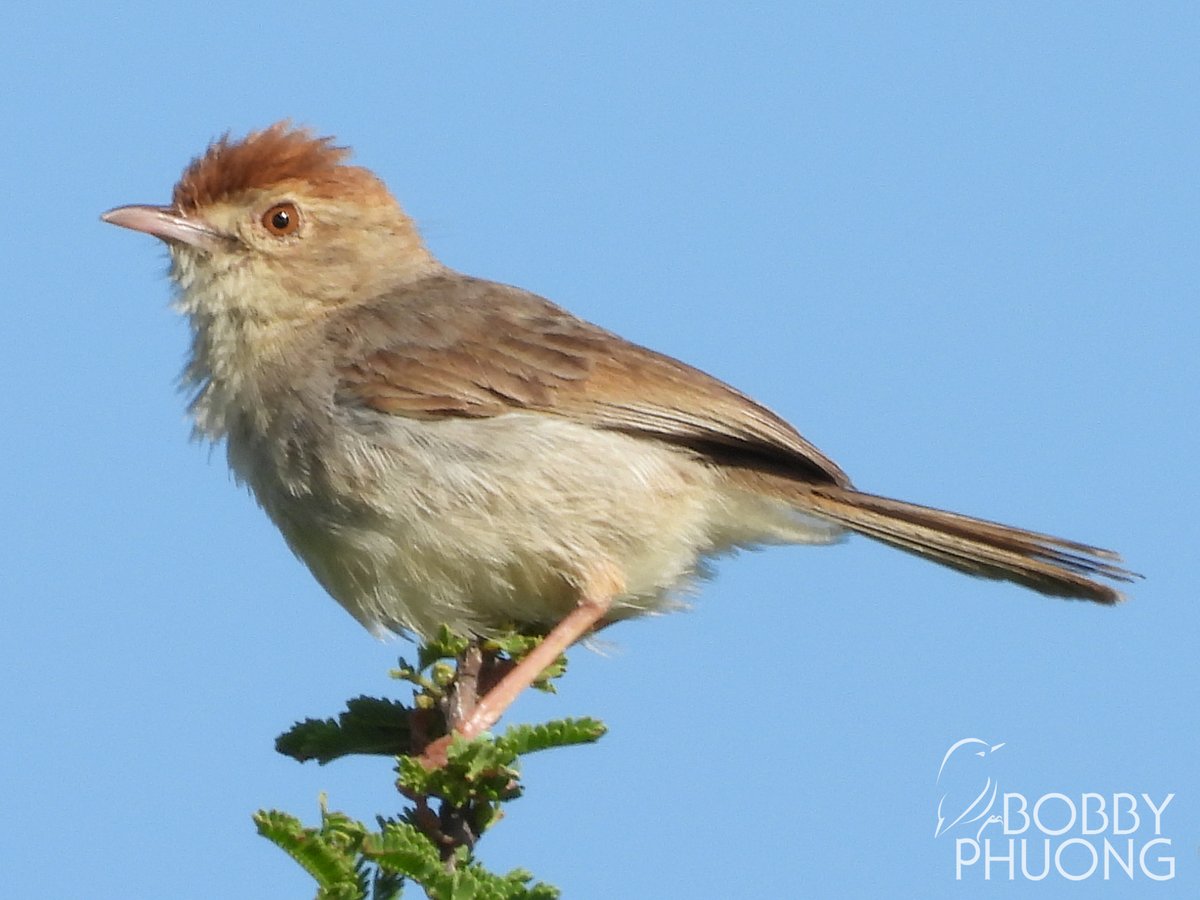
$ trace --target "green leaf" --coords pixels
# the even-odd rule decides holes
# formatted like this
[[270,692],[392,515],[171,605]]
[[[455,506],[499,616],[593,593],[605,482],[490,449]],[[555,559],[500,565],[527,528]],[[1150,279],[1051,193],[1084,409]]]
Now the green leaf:
[[412,753],[410,720],[413,710],[401,703],[387,699],[360,696],[347,702],[347,709],[335,719],[309,719],[298,723],[276,739],[276,750],[301,762],[315,759],[322,765],[340,757],[352,754],[395,756]]
[[402,756],[397,759],[397,764],[395,770],[397,774],[397,785],[410,795],[430,795],[430,781],[432,772],[425,767],[418,757],[408,756]]
[[417,693],[417,700],[421,698],[422,694],[428,694],[434,696],[441,696],[443,692],[433,681],[425,676],[421,670],[412,666],[401,658],[398,662],[397,668],[390,670],[388,675],[393,679],[406,681],[420,689]]
[[568,718],[535,725],[512,725],[495,741],[498,747],[516,756],[562,746],[595,742],[607,731],[606,726],[598,720],[590,718]]
[[453,683],[457,675],[457,669],[453,666],[443,661],[438,661],[431,666],[430,673],[430,680],[439,690],[443,690]]
[[484,649],[501,652],[518,661],[542,642],[541,637],[513,632],[490,638],[484,643]]
[[254,817],[258,832],[283,850],[315,878],[320,889],[317,897],[332,900],[359,900],[363,897],[355,860],[356,851],[331,845],[318,829],[304,827],[299,820],[283,812],[260,810]]
[[491,802],[514,799],[522,793],[519,783],[519,769],[516,765],[516,754],[505,748],[500,748],[491,736],[480,736],[468,741],[456,735],[447,749],[447,764],[436,773],[429,786],[436,795],[460,805],[472,799]]
[[556,900],[560,895],[558,890],[549,885],[538,883],[529,885],[533,875],[522,869],[513,870],[503,876],[491,873],[475,863],[451,874],[436,887],[438,900]]
[[480,736],[467,740],[456,733],[447,749],[447,769],[458,769],[469,781],[488,771],[509,768],[517,756],[515,752],[501,748],[490,736]]
[[431,840],[410,824],[401,822],[392,822],[379,834],[370,834],[365,837],[361,849],[364,857],[393,872],[398,873],[422,885],[434,884],[446,876],[438,850]]
[[401,896],[404,879],[402,875],[376,867],[372,879],[372,900],[393,900]]
[[320,833],[330,846],[345,850],[352,853],[356,852],[367,832],[366,826],[362,823],[341,812],[329,812],[325,807],[325,798],[322,793],[321,800],[322,823]]
[[454,659],[461,655],[467,648],[470,641],[453,633],[448,627],[442,626],[437,635],[432,639],[418,648],[418,668],[424,670],[433,663],[441,659]]
[[[299,760],[317,759],[322,764],[351,753],[395,756],[396,787],[413,802],[391,819],[377,817],[379,832],[344,814],[327,810],[322,796],[321,826],[316,830],[281,812],[261,811],[254,817],[260,832],[290,855],[317,880],[319,900],[396,900],[407,879],[421,886],[432,900],[552,900],[560,895],[554,886],[534,882],[531,873],[519,869],[502,876],[488,871],[473,859],[474,842],[503,817],[503,803],[521,796],[518,762],[521,754],[598,740],[606,726],[594,719],[562,719],[541,724],[511,726],[499,737],[484,735],[468,740],[454,735],[446,749],[446,764],[429,770],[422,758],[414,756],[413,736],[422,743],[446,731],[443,700],[453,687],[470,642],[443,629],[436,639],[419,648],[418,669],[402,661],[393,676],[414,686],[414,707],[390,700],[362,696],[352,700],[336,719],[302,721],[277,739],[277,750]],[[502,658],[520,659],[540,643],[540,638],[513,634],[480,644],[485,665],[507,665]],[[544,670],[536,686],[552,690],[551,682],[565,671],[565,656]]]

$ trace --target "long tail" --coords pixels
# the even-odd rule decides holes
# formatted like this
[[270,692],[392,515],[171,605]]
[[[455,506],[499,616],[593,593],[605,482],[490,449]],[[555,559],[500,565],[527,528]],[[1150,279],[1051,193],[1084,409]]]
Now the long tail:
[[1015,582],[1047,595],[1085,599],[1104,604],[1116,604],[1125,598],[1119,591],[1096,578],[1129,583],[1141,577],[1119,565],[1121,557],[1115,552],[1061,538],[835,486],[798,486],[795,482],[797,505],[856,532],[969,574]]

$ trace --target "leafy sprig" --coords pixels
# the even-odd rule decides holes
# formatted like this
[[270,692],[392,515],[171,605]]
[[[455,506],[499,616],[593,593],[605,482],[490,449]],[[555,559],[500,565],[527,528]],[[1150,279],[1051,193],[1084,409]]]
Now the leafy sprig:
[[[543,724],[510,726],[498,736],[486,734],[467,740],[455,734],[446,748],[444,765],[433,766],[420,755],[430,743],[454,731],[482,695],[538,643],[538,638],[516,633],[489,640],[467,640],[445,630],[419,648],[415,666],[402,659],[390,675],[414,688],[411,706],[392,699],[361,696],[350,700],[336,717],[300,721],[276,740],[276,750],[299,761],[315,760],[322,765],[348,755],[394,756],[395,788],[408,803],[394,817],[378,817],[375,828],[327,808],[324,796],[320,800],[320,826],[310,828],[288,813],[261,810],[254,817],[259,833],[290,855],[317,881],[317,900],[389,900],[400,896],[405,883],[419,885],[430,898],[450,900],[549,900],[560,892],[520,868],[501,875],[488,871],[474,856],[478,839],[503,817],[503,805],[521,797],[520,760],[525,754],[596,741],[606,732],[602,722],[588,718],[554,720]],[[564,656],[544,671],[534,686],[551,692],[566,668]]]

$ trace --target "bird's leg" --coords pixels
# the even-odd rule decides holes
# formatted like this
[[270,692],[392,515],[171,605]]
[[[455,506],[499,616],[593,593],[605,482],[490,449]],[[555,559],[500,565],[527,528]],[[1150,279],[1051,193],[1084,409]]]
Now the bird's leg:
[[[490,729],[522,692],[536,681],[540,674],[574,643],[595,627],[608,611],[614,598],[621,592],[622,581],[606,568],[602,574],[592,576],[582,591],[578,605],[549,632],[542,641],[502,678],[474,707],[466,718],[455,726],[454,733],[470,739]],[[435,768],[445,764],[446,750],[453,735],[448,735],[428,745],[421,757],[427,767]]]
[[466,720],[457,730],[465,738],[472,738],[490,729],[522,692],[536,681],[543,671],[555,662],[560,655],[591,629],[607,610],[607,604],[586,602],[580,604],[566,617],[489,692],[479,702]]

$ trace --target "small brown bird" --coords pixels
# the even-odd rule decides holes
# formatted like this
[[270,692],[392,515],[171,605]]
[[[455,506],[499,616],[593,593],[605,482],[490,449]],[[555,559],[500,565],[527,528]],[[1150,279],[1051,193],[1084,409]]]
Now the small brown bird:
[[1122,595],[1097,579],[1131,581],[1115,553],[1085,544],[859,492],[842,470],[776,415],[726,384],[670,357],[631,343],[525,291],[460,274],[435,261],[409,218],[374,174],[346,163],[347,150],[281,122],[236,142],[224,136],[185,169],[169,206],[125,206],[103,214],[105,221],[157,236],[169,246],[178,307],[191,320],[194,338],[183,381],[195,392],[190,408],[199,435],[226,444],[229,463],[326,590],[367,628],[431,636],[444,624],[463,634],[486,635],[516,624],[548,631],[544,644],[485,698],[461,731],[469,736],[490,727],[520,690],[566,647],[600,624],[668,608],[678,590],[704,571],[705,560],[733,549],[773,543],[825,544],[851,530],[970,574],[1015,582],[1046,594],[1114,604]]

